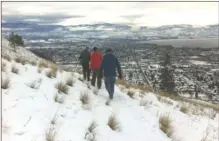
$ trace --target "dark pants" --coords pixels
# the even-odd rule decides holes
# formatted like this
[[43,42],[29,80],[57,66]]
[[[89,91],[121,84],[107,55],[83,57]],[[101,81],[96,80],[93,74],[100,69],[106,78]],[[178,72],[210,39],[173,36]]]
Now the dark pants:
[[95,86],[96,82],[96,78],[97,80],[97,86],[99,90],[101,87],[101,81],[100,70],[99,69],[95,69],[93,70],[92,71],[93,75],[92,76],[91,85]]
[[114,76],[108,76],[104,78],[105,84],[105,86],[109,94],[110,99],[113,99],[114,92],[115,78]]
[[82,64],[83,73],[84,79],[85,80],[90,81],[90,71],[89,64]]

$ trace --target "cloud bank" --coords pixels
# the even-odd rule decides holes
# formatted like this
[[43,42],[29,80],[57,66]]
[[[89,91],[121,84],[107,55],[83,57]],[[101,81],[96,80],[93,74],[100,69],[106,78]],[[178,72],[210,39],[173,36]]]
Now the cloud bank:
[[4,22],[34,22],[40,24],[47,24],[70,25],[93,24],[102,23],[125,24],[130,25],[134,27],[141,26],[158,26],[165,25],[182,24],[201,25],[217,24],[219,15],[218,14],[218,10],[219,6],[218,2],[2,2],[2,17]]

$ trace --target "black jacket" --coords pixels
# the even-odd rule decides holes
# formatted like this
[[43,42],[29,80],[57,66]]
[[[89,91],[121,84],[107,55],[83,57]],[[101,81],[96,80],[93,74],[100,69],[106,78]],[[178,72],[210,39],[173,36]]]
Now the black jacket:
[[90,52],[86,50],[82,51],[79,58],[80,60],[80,62],[82,65],[89,64],[90,58]]

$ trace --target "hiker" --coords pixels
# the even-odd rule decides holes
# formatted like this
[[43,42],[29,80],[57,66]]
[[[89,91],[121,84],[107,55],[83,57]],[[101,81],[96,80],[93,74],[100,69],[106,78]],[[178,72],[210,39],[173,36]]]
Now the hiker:
[[90,48],[86,47],[81,53],[79,58],[80,60],[81,66],[82,64],[83,74],[84,80],[90,81],[90,70],[89,66],[90,58],[90,53],[88,49]]
[[102,78],[102,73],[104,70],[104,79],[106,90],[108,91],[109,95],[109,99],[111,100],[113,99],[114,91],[114,87],[116,79],[115,76],[116,78],[116,68],[119,74],[119,79],[122,79],[122,75],[121,68],[120,64],[118,60],[113,54],[112,49],[107,49],[106,51],[106,55],[104,55],[103,60],[101,64],[100,71],[101,76]]
[[100,67],[102,60],[102,55],[99,51],[98,48],[94,47],[93,50],[92,54],[91,55],[90,67],[92,71],[92,75],[91,84],[93,86],[95,86],[96,82],[96,78],[97,80],[97,86],[99,90],[101,87],[101,82],[100,71]]

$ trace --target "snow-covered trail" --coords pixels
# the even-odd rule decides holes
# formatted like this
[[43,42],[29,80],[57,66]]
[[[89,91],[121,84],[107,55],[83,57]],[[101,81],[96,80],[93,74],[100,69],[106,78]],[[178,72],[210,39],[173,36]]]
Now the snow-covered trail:
[[[166,136],[159,130],[158,119],[157,119],[143,108],[139,106],[139,101],[130,99],[128,96],[117,87],[116,88],[115,98],[112,102],[110,106],[105,105],[108,95],[103,86],[96,96],[93,91],[87,88],[87,84],[77,80],[73,87],[69,87],[69,95],[62,94],[65,98],[64,104],[59,104],[54,101],[54,95],[58,92],[54,85],[58,82],[61,81],[65,82],[66,78],[73,77],[72,74],[67,72],[59,73],[57,77],[51,79],[45,76],[46,68],[40,75],[37,71],[37,67],[29,65],[23,65],[15,63],[8,63],[6,72],[2,72],[4,76],[10,77],[11,83],[10,88],[6,90],[2,89],[3,109],[3,121],[8,131],[3,135],[3,139],[9,141],[30,140],[34,139],[41,140],[45,138],[45,132],[50,125],[50,121],[56,113],[58,118],[56,126],[57,134],[57,140],[61,140],[65,141],[70,140],[83,140],[90,122],[93,120],[97,121],[98,125],[97,130],[97,136],[98,140],[114,140],[122,141],[129,140],[131,141],[136,140],[140,141],[149,138],[153,141],[161,141],[168,140]],[[121,132],[116,132],[110,129],[107,125],[108,118],[113,112],[117,117],[121,125]],[[88,109],[84,109],[80,100],[80,94],[85,91],[88,91],[91,101]],[[28,85],[32,82],[41,79],[41,86],[37,89],[31,89]],[[19,74],[10,73],[10,64],[15,64],[19,69]]]
[[[94,94],[94,88],[89,89],[86,84],[77,79],[80,74],[67,72],[58,72],[57,78],[49,78],[44,74],[50,69],[46,68],[40,73],[37,72],[37,67],[28,64],[22,65],[15,62],[8,62],[3,59],[7,66],[6,72],[2,72],[2,76],[10,78],[11,82],[10,88],[2,91],[2,95],[3,103],[2,107],[3,119],[3,140],[8,141],[20,141],[45,140],[46,132],[51,125],[51,121],[56,113],[57,121],[54,126],[57,133],[56,140],[59,141],[72,141],[70,140],[84,141],[88,126],[94,119],[99,126],[95,129],[97,141],[144,141],[148,139],[151,141],[171,141],[159,128],[159,114],[170,113],[173,121],[174,131],[175,138],[179,138],[183,141],[198,141],[201,139],[206,128],[210,124],[212,127],[212,139],[217,135],[217,131],[216,120],[211,120],[206,117],[192,117],[179,111],[178,103],[173,101],[174,105],[169,105],[159,102],[153,93],[145,93],[143,99],[149,102],[146,107],[139,105],[141,98],[137,90],[135,99],[130,98],[127,94],[127,90],[123,90],[119,87],[116,86],[114,99],[109,106],[104,103],[109,98],[103,84],[101,90],[99,90],[98,95]],[[54,96],[59,92],[54,86],[60,81],[64,82],[69,78],[75,79],[76,83],[71,88],[69,85],[69,94],[58,94],[65,97],[64,103],[60,104],[54,101]],[[115,114],[120,124],[121,130],[119,131],[112,131],[107,124],[109,116],[113,113]],[[90,99],[90,105],[85,109],[80,100],[80,94],[83,92],[88,92]],[[36,89],[29,88],[29,84],[37,79],[40,83],[40,87]],[[19,70],[19,74],[15,74],[10,71],[11,65],[15,65]],[[215,141],[217,140],[216,136]]]

